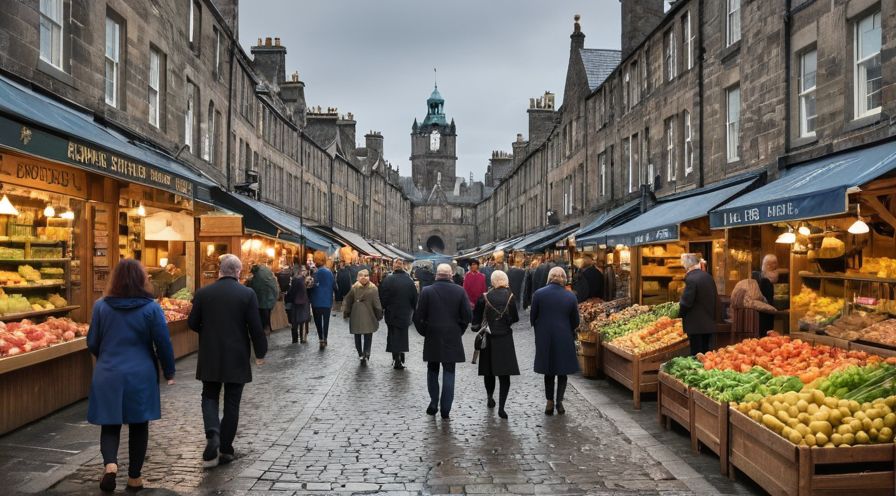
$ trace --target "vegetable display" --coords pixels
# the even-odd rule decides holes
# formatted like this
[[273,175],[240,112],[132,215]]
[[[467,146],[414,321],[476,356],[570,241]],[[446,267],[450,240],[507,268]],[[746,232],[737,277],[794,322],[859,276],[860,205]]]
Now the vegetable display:
[[796,376],[774,376],[769,372],[759,367],[754,367],[745,373],[737,372],[731,370],[705,369],[702,363],[692,357],[676,357],[666,363],[664,367],[665,372],[677,378],[687,385],[697,389],[707,396],[717,401],[724,402],[758,401],[766,396],[791,391],[799,391],[805,386]]
[[647,325],[640,330],[617,338],[611,341],[610,344],[635,355],[639,355],[687,340],[687,336],[683,331],[681,320],[669,318],[668,316],[662,316],[655,321]]
[[888,363],[870,365],[865,367],[851,366],[836,372],[825,378],[817,381],[812,384],[828,396],[833,396],[841,399],[852,400],[862,403],[892,396],[896,396],[896,367]]
[[599,323],[596,321],[592,324],[592,328],[597,324],[601,324],[599,328],[603,341],[611,341],[619,337],[638,331],[655,322],[662,317],[667,317],[670,319],[677,319],[679,312],[678,303],[671,302],[658,305],[653,307],[635,306],[618,313],[610,315],[610,323]]

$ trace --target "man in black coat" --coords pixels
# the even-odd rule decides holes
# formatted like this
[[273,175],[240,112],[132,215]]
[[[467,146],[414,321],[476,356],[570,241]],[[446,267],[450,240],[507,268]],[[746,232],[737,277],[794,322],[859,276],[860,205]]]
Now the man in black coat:
[[714,340],[716,329],[716,304],[718,296],[716,284],[712,276],[705,271],[700,269],[700,261],[697,255],[689,253],[681,256],[682,263],[687,271],[685,278],[685,287],[680,300],[680,312],[683,328],[689,339],[691,355],[707,352],[714,348]]
[[430,286],[434,281],[434,276],[428,264],[419,266],[415,273],[415,276],[419,283],[419,286],[421,290],[426,287]]
[[[240,402],[244,385],[252,381],[250,340],[255,352],[257,366],[263,364],[268,345],[259,316],[257,298],[253,290],[240,284],[239,277],[242,265],[239,258],[231,254],[221,256],[218,281],[196,291],[188,321],[189,327],[200,335],[196,377],[203,382],[202,399],[202,410],[207,442],[203,455],[203,465],[207,468],[232,461],[234,457],[233,443],[237,429]],[[219,399],[222,385],[224,389],[223,417],[219,419]]]
[[[413,320],[416,329],[424,338],[423,358],[428,364],[427,384],[431,401],[426,413],[433,416],[441,408],[442,419],[448,419],[454,396],[455,364],[465,361],[465,357],[462,336],[472,319],[470,306],[465,290],[452,282],[452,270],[450,264],[440,264],[437,269],[435,282],[421,291]],[[440,363],[443,369],[443,379],[441,397],[439,395],[439,371]]]
[[409,350],[408,329],[411,324],[411,318],[416,308],[418,296],[416,287],[412,279],[404,269],[404,262],[396,259],[393,263],[393,272],[383,280],[379,288],[379,296],[383,309],[388,332],[386,351],[392,353],[394,368],[398,370],[404,369],[405,353]]
[[336,287],[335,296],[335,300],[339,305],[339,310],[341,310],[341,304],[345,296],[350,290],[355,281],[352,277],[352,271],[348,265],[342,264],[336,272],[335,279]]
[[507,272],[509,282],[509,286],[514,296],[514,304],[518,309],[521,307],[523,299],[523,285],[526,273],[523,269],[517,266],[517,262],[513,262]]
[[573,285],[573,289],[579,302],[582,302],[591,298],[603,298],[603,275],[594,265],[593,257],[587,254],[582,257],[582,267],[577,274]]
[[552,261],[546,259],[534,270],[531,288],[531,294],[533,294],[540,289],[547,285],[548,275],[551,269],[557,265]]

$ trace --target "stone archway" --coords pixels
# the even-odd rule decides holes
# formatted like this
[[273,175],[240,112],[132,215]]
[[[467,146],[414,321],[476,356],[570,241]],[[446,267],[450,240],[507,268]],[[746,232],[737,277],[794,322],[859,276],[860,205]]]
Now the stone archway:
[[445,244],[443,240],[440,236],[436,235],[432,235],[427,238],[425,246],[426,250],[436,253],[443,253],[445,249]]

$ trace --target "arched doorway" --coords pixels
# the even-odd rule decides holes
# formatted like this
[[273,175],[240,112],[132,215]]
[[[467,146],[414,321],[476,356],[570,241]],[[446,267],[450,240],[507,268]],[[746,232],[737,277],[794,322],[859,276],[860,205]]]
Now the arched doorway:
[[426,249],[432,252],[439,253],[444,252],[445,244],[441,237],[437,235],[432,235],[427,239],[426,244]]

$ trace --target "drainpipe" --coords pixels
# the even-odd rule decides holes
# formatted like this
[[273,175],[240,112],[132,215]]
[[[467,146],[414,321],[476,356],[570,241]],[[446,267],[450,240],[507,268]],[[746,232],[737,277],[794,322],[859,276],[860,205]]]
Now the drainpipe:
[[232,175],[231,150],[233,128],[233,114],[232,110],[234,102],[233,84],[235,67],[234,68],[235,56],[235,41],[232,36],[230,41],[229,68],[229,83],[228,92],[229,96],[227,114],[226,149],[226,175],[227,191],[232,191],[233,183]]
[[[790,153],[791,133],[791,122],[792,118],[791,107],[791,59],[790,55],[791,49],[791,31],[792,23],[791,10],[792,0],[785,0],[784,33],[784,41],[785,91],[784,148],[783,152],[785,156]],[[776,175],[778,171],[773,171]]]
[[704,39],[705,33],[703,26],[704,10],[704,0],[700,0],[698,6],[698,19],[700,46],[700,55],[697,68],[698,90],[699,125],[698,136],[701,151],[699,155],[699,166],[698,181],[697,188],[703,188],[705,180],[705,154],[704,152],[707,148],[704,141],[705,114],[704,103],[704,75],[705,47],[705,43]]

